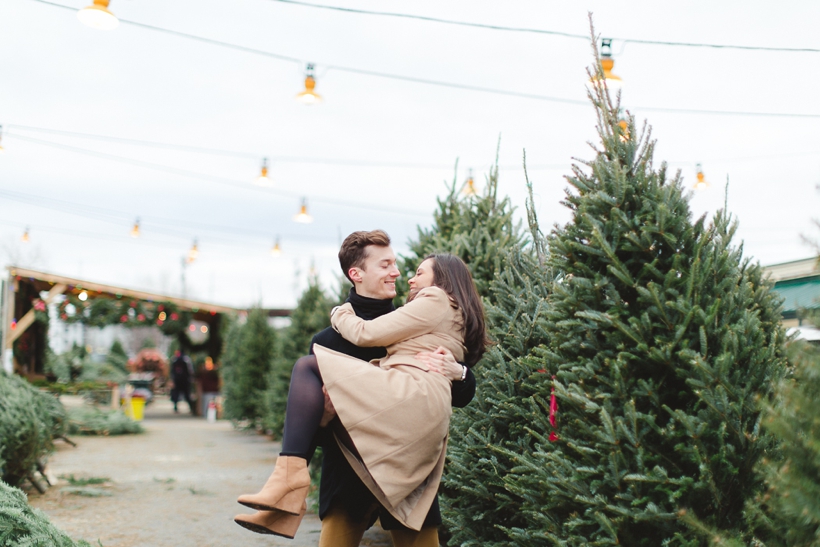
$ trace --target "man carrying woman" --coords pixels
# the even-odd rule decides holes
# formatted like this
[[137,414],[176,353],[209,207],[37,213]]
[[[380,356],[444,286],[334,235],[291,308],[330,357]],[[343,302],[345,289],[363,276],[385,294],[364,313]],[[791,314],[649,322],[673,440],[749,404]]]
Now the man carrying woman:
[[[480,358],[486,343],[482,307],[464,263],[448,254],[425,259],[411,282],[410,304],[390,315],[398,272],[387,235],[380,231],[354,233],[346,239],[339,254],[343,270],[354,285],[349,301],[333,318],[334,326],[350,340],[342,340],[335,331],[324,331],[315,337],[317,358],[301,359],[295,368],[290,390],[283,451],[273,475],[260,494],[240,497],[241,503],[264,510],[254,515],[239,515],[236,522],[252,530],[291,537],[301,517],[299,503],[307,489],[306,458],[324,406],[323,381],[345,429],[334,428],[340,444],[333,439],[325,443],[325,459],[320,496],[320,515],[324,520],[320,545],[357,546],[365,529],[378,517],[392,532],[395,545],[438,545],[436,526],[441,523],[436,494],[443,464],[451,404],[464,407],[474,395],[475,381],[469,369],[455,362],[451,356],[431,353],[442,345],[470,366]],[[368,360],[385,355],[385,349],[359,346],[388,346],[388,355],[378,367],[350,359],[345,354]]]

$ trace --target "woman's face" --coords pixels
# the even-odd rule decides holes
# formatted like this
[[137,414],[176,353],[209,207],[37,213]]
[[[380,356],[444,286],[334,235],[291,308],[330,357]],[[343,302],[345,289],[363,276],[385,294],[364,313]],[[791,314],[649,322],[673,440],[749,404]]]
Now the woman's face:
[[410,291],[408,298],[408,302],[412,300],[420,290],[434,285],[434,278],[433,269],[434,259],[425,259],[418,267],[415,276],[409,279]]

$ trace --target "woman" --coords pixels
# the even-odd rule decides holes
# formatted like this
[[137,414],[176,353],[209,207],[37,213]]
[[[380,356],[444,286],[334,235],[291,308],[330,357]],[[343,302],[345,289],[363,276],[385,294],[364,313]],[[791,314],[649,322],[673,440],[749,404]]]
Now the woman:
[[420,528],[436,493],[443,468],[451,409],[450,382],[445,376],[429,372],[429,366],[416,355],[443,347],[451,351],[456,359],[471,367],[481,358],[487,344],[482,303],[466,266],[459,258],[446,253],[427,256],[409,282],[411,290],[406,306],[369,322],[358,318],[348,303],[332,314],[331,325],[347,339],[358,346],[386,346],[387,357],[370,363],[314,345],[315,356],[301,358],[294,367],[288,399],[282,450],[273,473],[259,494],[240,496],[239,503],[261,510],[255,515],[238,515],[235,520],[241,525],[254,531],[293,537],[303,514],[309,482],[306,459],[324,410],[323,384],[344,429],[337,433],[337,439],[351,466],[386,509],[404,525],[415,530]]

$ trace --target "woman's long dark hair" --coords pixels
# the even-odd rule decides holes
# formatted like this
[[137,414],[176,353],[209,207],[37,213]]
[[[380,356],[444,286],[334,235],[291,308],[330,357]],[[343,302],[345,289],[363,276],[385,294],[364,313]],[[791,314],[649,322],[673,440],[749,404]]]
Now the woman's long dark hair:
[[424,260],[433,259],[433,284],[445,291],[461,311],[462,317],[462,330],[464,337],[464,344],[467,349],[467,353],[464,364],[471,368],[480,360],[490,342],[486,333],[484,310],[482,302],[468,268],[460,258],[451,254],[429,254]]

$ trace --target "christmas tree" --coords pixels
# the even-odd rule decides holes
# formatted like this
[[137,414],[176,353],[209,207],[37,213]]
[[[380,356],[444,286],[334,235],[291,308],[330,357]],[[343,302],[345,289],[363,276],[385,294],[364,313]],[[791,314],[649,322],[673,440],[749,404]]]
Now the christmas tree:
[[407,280],[426,255],[436,252],[447,252],[459,256],[468,265],[480,295],[485,296],[489,294],[489,285],[495,274],[500,269],[504,256],[504,251],[520,244],[524,234],[513,218],[514,209],[508,197],[499,200],[498,191],[498,158],[486,179],[486,185],[481,193],[464,193],[454,179],[446,197],[438,199],[438,208],[434,213],[434,225],[426,229],[419,228],[417,241],[410,242],[410,255],[400,258],[400,271],[408,274],[397,281],[397,305],[403,305],[408,291]]
[[228,419],[245,422],[249,425],[256,425],[264,414],[264,401],[268,375],[273,361],[276,341],[276,334],[273,328],[268,325],[267,313],[258,307],[248,312],[247,320],[244,324],[234,323],[229,331],[222,360],[223,366],[223,390],[225,394],[224,412]]
[[529,356],[533,349],[546,342],[545,315],[552,279],[550,271],[544,264],[546,259],[545,240],[539,230],[531,199],[527,207],[532,238],[532,242],[498,250],[504,265],[490,286],[486,307],[488,327],[495,344],[475,368],[477,390],[473,402],[453,414],[448,452],[448,464],[442,487],[445,529],[451,536],[448,545],[509,545],[509,537],[496,524],[527,526],[527,520],[519,513],[524,498],[506,489],[504,478],[517,465],[510,456],[488,447],[502,447],[514,452],[529,448],[530,440],[516,408],[533,393],[532,386],[525,381],[542,365],[534,364]]
[[[559,276],[547,292],[519,292],[527,275],[536,279],[537,271],[524,269],[506,288],[498,282],[494,287],[512,296],[492,309],[491,331],[500,343],[486,357],[509,375],[478,384],[488,418],[475,411],[456,460],[458,475],[451,487],[459,493],[448,514],[456,545],[564,545],[705,546],[707,539],[683,520],[694,515],[709,529],[735,531],[748,538],[743,519],[744,507],[764,486],[755,467],[776,441],[760,428],[759,400],[769,400],[784,368],[778,298],[772,293],[759,267],[742,258],[741,250],[732,245],[734,226],[725,214],[718,214],[708,227],[703,218],[693,223],[679,175],[669,178],[665,167],[652,168],[654,145],[647,130],[639,136],[631,116],[626,131],[618,124],[617,108],[600,82],[590,92],[598,115],[600,143],[595,159],[575,166],[565,204],[572,210],[572,222],[552,233],[542,281]],[[542,306],[530,317],[513,315],[517,308],[527,309],[518,299],[534,299]],[[599,66],[593,79],[602,82]]]
[[76,542],[54,526],[42,511],[31,508],[27,502],[26,495],[20,490],[0,481],[0,547],[91,547],[89,543],[81,540]]
[[789,344],[789,359],[795,372],[779,384],[774,404],[766,405],[763,425],[781,441],[779,453],[762,461],[761,468],[765,476],[768,490],[756,500],[748,512],[756,517],[754,523],[758,529],[758,535],[766,538],[766,547],[806,547],[820,545],[820,417],[820,348],[800,341]]

